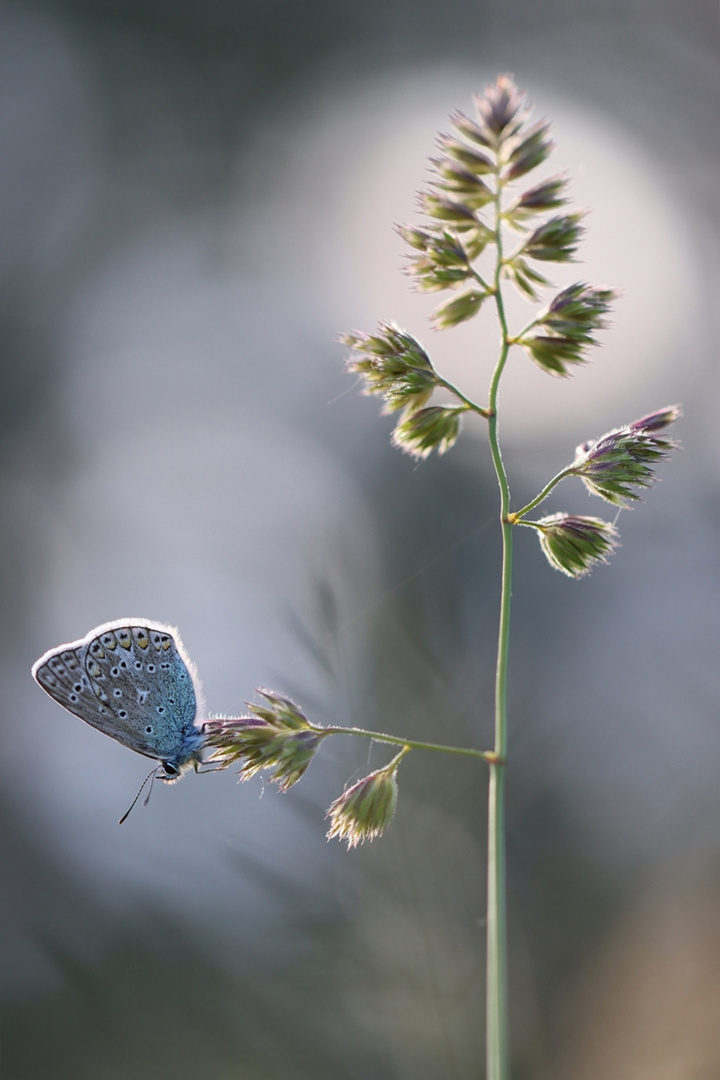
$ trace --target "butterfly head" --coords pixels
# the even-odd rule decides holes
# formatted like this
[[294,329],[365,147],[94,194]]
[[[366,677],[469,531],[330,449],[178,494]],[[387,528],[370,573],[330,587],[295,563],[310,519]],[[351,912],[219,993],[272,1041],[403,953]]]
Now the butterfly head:
[[178,780],[192,767],[197,772],[203,760],[202,753],[205,737],[201,729],[199,728],[187,734],[182,753],[171,759],[160,760],[155,774],[156,778],[168,783],[172,783]]

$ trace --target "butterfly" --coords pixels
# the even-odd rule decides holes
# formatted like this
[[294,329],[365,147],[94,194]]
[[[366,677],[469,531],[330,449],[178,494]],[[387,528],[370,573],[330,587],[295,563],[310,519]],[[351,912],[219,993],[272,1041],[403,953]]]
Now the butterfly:
[[168,782],[176,781],[191,764],[196,770],[202,761],[205,709],[199,677],[174,627],[141,619],[122,619],[97,626],[82,639],[48,650],[32,667],[33,677],[52,698],[73,714],[130,749],[158,761],[158,767],[149,775]]

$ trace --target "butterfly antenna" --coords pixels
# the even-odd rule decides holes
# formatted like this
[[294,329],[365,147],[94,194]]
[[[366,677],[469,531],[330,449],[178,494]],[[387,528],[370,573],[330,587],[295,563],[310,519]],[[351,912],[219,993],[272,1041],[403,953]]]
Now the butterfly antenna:
[[[133,809],[149,780],[155,781],[154,780],[157,768],[154,768],[144,779],[136,795],[127,811],[125,813],[119,820],[118,824],[122,825],[128,817]],[[152,789],[152,781],[151,786],[147,796],[144,802],[145,807],[149,800]]]
[[150,800],[151,794],[153,789],[154,781],[157,775],[157,769],[150,774],[150,786],[147,795],[143,801],[143,806],[146,808]]

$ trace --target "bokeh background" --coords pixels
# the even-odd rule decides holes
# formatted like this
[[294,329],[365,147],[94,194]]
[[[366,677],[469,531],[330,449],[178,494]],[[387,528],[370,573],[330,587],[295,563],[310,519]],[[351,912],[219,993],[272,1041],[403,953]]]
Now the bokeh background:
[[[200,670],[211,711],[236,713],[260,684],[292,694],[320,722],[354,723],[456,744],[488,743],[499,562],[494,481],[478,427],[444,458],[418,466],[389,447],[389,424],[346,376],[336,332],[393,317],[426,342],[442,369],[483,398],[494,351],[492,323],[431,336],[426,301],[410,291],[393,222],[412,220],[436,133],[500,72],[509,70],[555,127],[557,166],[569,169],[577,204],[592,209],[579,277],[623,289],[614,324],[591,368],[555,383],[516,355],[503,393],[505,454],[520,505],[590,436],[681,399],[683,448],[642,507],[619,518],[624,547],[586,581],[570,582],[548,568],[531,534],[519,536],[514,606],[509,810],[512,1036],[516,1080],[679,1080],[720,1075],[720,725],[716,676],[720,601],[717,319],[720,179],[720,13],[714,0],[362,0],[124,0],[0,2],[0,445],[2,776],[2,1080],[165,1078],[472,1080],[483,1075],[485,779],[472,762],[412,755],[402,766],[399,811],[386,839],[353,853],[325,840],[324,809],[349,780],[387,759],[382,749],[335,739],[289,795],[221,773],[163,785],[118,829],[147,763],[64,713],[30,681],[30,664],[45,650],[114,617],[135,616],[175,623]],[[597,512],[579,485],[566,485],[548,509]]]

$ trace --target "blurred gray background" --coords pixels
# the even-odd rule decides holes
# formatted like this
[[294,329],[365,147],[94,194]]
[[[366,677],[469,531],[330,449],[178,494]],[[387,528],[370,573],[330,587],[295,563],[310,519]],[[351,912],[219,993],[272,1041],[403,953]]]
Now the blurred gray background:
[[[483,398],[495,350],[492,320],[435,336],[427,329],[428,302],[410,291],[394,222],[412,220],[437,132],[500,72],[510,71],[553,129],[577,204],[592,210],[575,278],[622,289],[614,323],[591,367],[557,383],[514,355],[503,395],[503,433],[516,506],[526,502],[586,438],[680,399],[687,412],[678,431],[684,445],[642,507],[619,517],[623,548],[588,580],[573,583],[548,568],[531,534],[518,536],[511,671],[512,732],[509,783],[512,1040],[516,1080],[675,1080],[720,1075],[720,754],[717,660],[720,589],[717,316],[720,177],[720,10],[708,0],[593,2],[507,0],[244,0],[0,2],[0,450],[2,767],[2,1080],[165,1078],[468,1080],[483,1076],[485,777],[472,762],[413,755],[402,765],[398,814],[385,839],[353,853],[325,840],[324,810],[347,782],[387,759],[384,750],[334,739],[289,795],[222,773],[157,788],[118,830],[147,763],[63,712],[31,682],[30,665],[43,651],[112,618],[141,617],[176,624],[201,674],[210,711],[236,713],[260,684],[291,694],[320,722],[352,723],[449,743],[488,745],[498,584],[497,498],[481,429],[470,426],[451,454],[418,466],[389,447],[389,425],[346,375],[336,333],[392,317],[425,341],[443,371]],[[547,509],[603,513],[578,485],[567,484]]]

